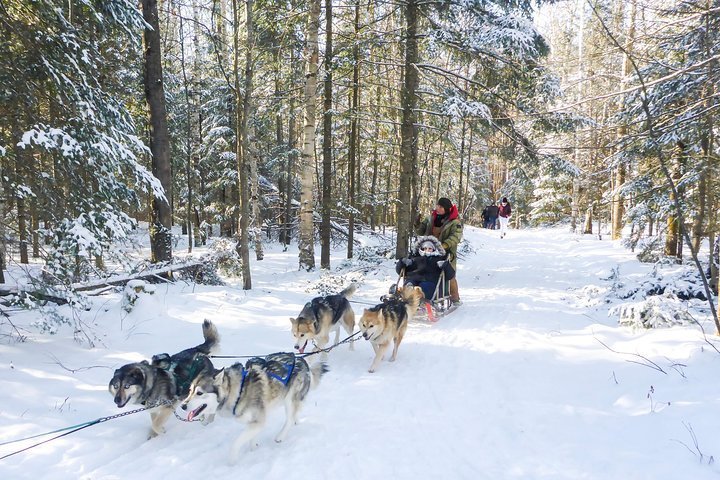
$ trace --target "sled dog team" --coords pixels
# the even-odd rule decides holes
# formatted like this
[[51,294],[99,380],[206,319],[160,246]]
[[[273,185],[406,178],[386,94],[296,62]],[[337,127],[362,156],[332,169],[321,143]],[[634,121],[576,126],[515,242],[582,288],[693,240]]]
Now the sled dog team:
[[[130,403],[147,406],[151,417],[151,428],[148,439],[164,433],[164,425],[179,404],[182,410],[187,411],[187,420],[202,418],[204,424],[212,422],[217,414],[236,418],[246,424],[246,428],[231,446],[231,462],[235,462],[244,446],[250,443],[263,428],[269,410],[282,403],[286,414],[285,424],[275,438],[276,442],[282,442],[293,424],[297,423],[297,416],[310,389],[318,385],[321,377],[328,369],[323,358],[309,365],[305,358],[291,353],[275,353],[262,357],[251,358],[245,364],[239,363],[218,370],[214,368],[209,357],[219,348],[220,336],[212,321],[205,320],[202,325],[204,343],[172,355],[162,354],[153,356],[151,360],[127,364],[116,370],[109,384],[109,391],[119,409]],[[365,339],[371,342],[375,353],[369,372],[376,372],[392,341],[394,345],[389,361],[394,361],[408,325],[424,296],[420,287],[407,286],[396,296],[364,311],[359,322],[359,329]],[[355,315],[348,300],[357,287],[353,284],[338,294],[313,298],[291,322],[296,350],[302,355],[311,343],[317,353],[329,343],[330,333],[335,332],[335,344],[339,342],[340,326],[351,336],[355,327]]]

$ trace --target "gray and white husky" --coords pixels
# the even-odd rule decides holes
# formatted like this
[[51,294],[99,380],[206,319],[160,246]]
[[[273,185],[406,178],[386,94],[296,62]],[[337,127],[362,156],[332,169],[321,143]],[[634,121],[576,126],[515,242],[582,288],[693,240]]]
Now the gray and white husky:
[[297,357],[292,353],[276,353],[263,357],[255,357],[248,360],[244,366],[240,363],[209,373],[204,373],[193,381],[188,395],[182,403],[180,407],[188,412],[187,419],[192,420],[199,415],[214,417],[215,413],[235,418],[247,424],[247,429],[237,438],[232,447],[230,459],[231,463],[235,462],[243,446],[252,441],[263,428],[269,409],[282,402],[285,408],[286,422],[274,440],[281,443],[285,438],[291,425],[297,423],[297,416],[309,390],[319,384],[320,378],[328,369],[324,362],[315,362],[311,368],[302,357]]

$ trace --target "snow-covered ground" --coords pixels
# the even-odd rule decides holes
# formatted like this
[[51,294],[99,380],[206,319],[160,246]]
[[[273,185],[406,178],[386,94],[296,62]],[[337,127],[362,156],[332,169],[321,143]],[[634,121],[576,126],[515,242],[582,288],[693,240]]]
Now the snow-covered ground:
[[[384,363],[374,375],[367,372],[373,356],[371,346],[363,340],[352,353],[344,344],[330,353],[330,371],[309,397],[299,422],[281,445],[272,440],[284,421],[281,409],[274,413],[255,450],[244,450],[236,466],[228,465],[229,446],[244,426],[224,417],[207,426],[170,419],[166,435],[146,441],[150,417],[143,412],[99,424],[0,461],[1,479],[161,479],[165,478],[330,479],[634,479],[717,479],[720,471],[712,459],[720,453],[720,392],[716,379],[720,356],[708,342],[718,344],[707,308],[695,301],[692,313],[710,335],[707,341],[697,325],[639,331],[619,326],[607,311],[621,300],[606,295],[613,287],[612,273],[618,269],[625,279],[646,276],[651,269],[613,241],[569,234],[563,229],[513,230],[501,241],[497,232],[467,228],[465,235],[473,251],[461,259],[458,276],[464,306],[434,325],[412,322],[395,363]],[[119,413],[106,389],[114,369],[125,363],[149,358],[154,353],[178,351],[201,342],[201,322],[207,317],[219,326],[223,355],[259,355],[292,349],[289,321],[313,295],[321,274],[297,271],[297,251],[268,246],[265,261],[252,263],[254,290],[244,291],[237,285],[217,287],[188,284],[158,285],[154,295],[142,295],[129,315],[121,307],[121,293],[93,297],[93,308],[82,316],[97,343],[93,349],[75,342],[70,327],[63,327],[54,335],[40,335],[27,325],[38,319],[25,312],[12,317],[13,324],[31,330],[26,343],[0,342],[0,443]],[[362,279],[353,306],[357,314],[380,297],[396,279],[391,260],[361,276],[352,266],[333,274]],[[0,445],[2,457],[41,439]],[[217,366],[230,365],[232,360],[215,360]],[[332,265],[340,264],[342,253],[339,249]]]

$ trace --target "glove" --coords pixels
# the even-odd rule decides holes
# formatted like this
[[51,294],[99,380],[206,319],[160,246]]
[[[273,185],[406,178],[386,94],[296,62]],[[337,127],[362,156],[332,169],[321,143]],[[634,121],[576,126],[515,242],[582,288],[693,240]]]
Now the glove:
[[442,268],[446,262],[445,260],[441,260],[437,262],[437,266],[440,268]]
[[401,262],[405,267],[409,267],[413,262],[412,260],[408,258],[405,258],[401,260]]

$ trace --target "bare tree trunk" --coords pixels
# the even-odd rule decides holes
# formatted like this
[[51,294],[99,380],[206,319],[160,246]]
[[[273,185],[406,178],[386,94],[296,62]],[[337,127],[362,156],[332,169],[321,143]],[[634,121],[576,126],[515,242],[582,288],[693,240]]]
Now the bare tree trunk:
[[[29,264],[28,249],[28,236],[27,219],[28,215],[26,206],[24,189],[16,188],[17,194],[15,200],[17,212],[18,226],[18,233],[20,260],[20,264]],[[15,128],[14,142],[15,158],[15,183],[19,186],[24,186],[26,181],[25,167],[32,161],[28,153],[19,143],[22,135],[21,128],[22,124],[20,118],[17,118]]]
[[162,56],[160,48],[160,34],[157,4],[157,0],[142,0],[143,18],[150,28],[145,28],[143,37],[145,50],[144,73],[145,94],[149,112],[150,138],[150,148],[152,156],[152,173],[160,181],[166,197],[162,198],[153,195],[150,233],[152,262],[163,262],[172,260],[172,237],[171,233],[172,215],[170,200],[172,198],[170,156],[170,142],[165,101],[162,67]]
[[471,172],[472,158],[472,151],[474,136],[474,131],[471,124],[470,129],[469,143],[467,147],[466,178],[465,189],[463,195],[463,200],[462,202],[464,211],[463,212],[463,219],[470,211],[471,205],[469,205],[470,200],[469,195],[470,176]]
[[180,40],[181,68],[183,79],[183,86],[185,98],[186,110],[186,163],[185,167],[187,190],[186,215],[188,249],[188,253],[192,253],[194,236],[193,215],[193,199],[192,180],[193,170],[192,161],[193,155],[192,126],[192,111],[190,97],[190,91],[185,59],[185,38],[182,14],[179,19],[180,23]]
[[[697,190],[695,194],[697,198],[696,207],[697,210],[692,222],[691,233],[692,248],[697,252],[700,248],[701,241],[705,233],[703,226],[707,213],[707,174],[706,165],[708,156],[702,159],[703,168],[699,174]],[[701,139],[701,145],[703,142]]]
[[350,210],[348,221],[348,233],[347,258],[352,258],[354,245],[355,215],[357,204],[357,198],[356,193],[359,187],[358,183],[359,177],[358,173],[359,161],[358,157],[359,135],[358,130],[359,96],[360,59],[358,41],[359,43],[360,17],[360,2],[356,1],[355,5],[354,22],[354,29],[355,41],[353,45],[353,81],[351,89],[350,126],[350,131],[348,149],[349,202]]
[[[613,240],[621,239],[622,235],[625,197],[619,192],[625,183],[626,171],[626,165],[621,163],[615,169],[614,176],[615,190],[612,201],[613,202],[611,232]],[[627,33],[626,52],[623,56],[621,75],[621,90],[624,89],[631,72],[629,57],[632,53],[634,49],[635,33],[635,24],[637,9],[637,4],[636,0],[632,0],[630,22]],[[617,137],[622,140],[627,134],[627,125],[622,125],[618,128]],[[622,25],[622,18],[624,10],[622,0],[619,4],[619,25]],[[624,100],[619,107],[625,109]]]
[[459,213],[462,213],[464,208],[463,200],[463,196],[464,164],[465,152],[466,148],[465,141],[467,126],[467,120],[463,117],[461,133],[461,143],[459,159],[459,181],[457,197],[457,206]]
[[[670,256],[679,257],[680,253],[678,249],[678,245],[680,241],[680,226],[678,211],[668,213],[667,221],[666,242],[665,240],[664,254]],[[672,180],[675,185],[681,177],[680,166],[682,162],[681,158],[684,154],[684,145],[679,141],[677,145],[675,159],[673,163]],[[676,191],[674,188],[670,193],[670,202],[674,205],[678,205],[680,199],[676,197]]]
[[[253,54],[256,45],[254,15],[254,0],[246,0],[246,22],[247,38],[245,66],[245,90],[243,106],[244,138],[243,150],[245,167],[248,175],[249,203],[246,209],[250,213],[249,222],[255,248],[256,260],[263,261],[264,253],[262,242],[262,212],[260,208],[260,201],[257,162],[258,158],[257,149],[251,146],[251,142],[255,142],[255,133],[254,126],[251,120],[254,115],[254,69]],[[247,270],[248,280],[250,275],[249,264]],[[246,289],[251,288],[249,279]]]
[[306,81],[304,91],[304,121],[302,159],[300,214],[299,251],[299,269],[310,270],[315,269],[314,248],[314,230],[313,226],[314,206],[313,194],[315,167],[314,157],[315,143],[315,109],[319,50],[318,45],[319,18],[321,9],[320,0],[311,0],[307,24],[307,62]]
[[[295,125],[296,119],[295,112],[296,108],[295,101],[295,96],[291,95],[289,102],[288,115],[288,149],[285,178],[286,178],[285,189],[285,202],[283,220],[283,242],[286,250],[290,242],[291,220],[291,211],[293,188],[293,170],[297,153],[296,146],[296,130]],[[296,78],[295,59],[295,50],[291,46],[291,69],[293,80]]]
[[[372,156],[372,176],[370,192],[370,209],[369,213],[371,230],[374,231],[380,218],[380,210],[384,210],[387,208],[380,208],[376,203],[378,196],[379,155],[378,146],[379,142],[375,141],[373,145]],[[376,95],[375,102],[378,109],[381,101],[381,85],[378,80],[376,87]],[[376,140],[380,138],[380,122],[375,122],[374,137]],[[375,67],[379,77],[380,66],[378,65]]]
[[590,206],[586,211],[584,227],[583,232],[583,234],[592,234],[593,232],[593,206]]
[[330,222],[332,199],[332,167],[333,163],[332,146],[332,96],[333,92],[332,65],[333,59],[332,0],[325,0],[326,15],[325,20],[326,33],[324,71],[325,76],[324,81],[323,141],[322,191],[322,219],[320,235],[321,245],[321,269],[330,269]]
[[7,174],[7,169],[4,157],[0,157],[0,283],[5,283],[5,279],[4,272],[7,268],[6,263],[6,256],[7,252],[6,241],[6,221],[5,223],[7,204],[7,200],[6,196],[8,191],[6,187],[6,183],[5,179]]
[[[240,194],[239,238],[236,248],[242,263],[243,289],[248,290],[252,288],[252,282],[250,272],[249,249],[249,225],[250,211],[248,163],[248,151],[249,143],[247,125],[250,108],[250,92],[252,88],[252,78],[248,76],[250,48],[246,46],[246,67],[243,89],[241,91],[240,78],[240,8],[238,0],[233,0],[232,6],[233,10],[234,28],[233,36],[234,50],[233,75],[235,86],[236,110],[236,155],[238,174],[238,187]],[[248,41],[252,31],[252,0],[246,0],[246,25]],[[244,96],[240,93],[244,91]]]
[[408,0],[404,5],[404,12],[406,25],[405,32],[405,56],[403,70],[404,81],[401,90],[402,123],[401,130],[400,173],[397,212],[397,235],[395,256],[399,259],[407,255],[411,233],[412,219],[412,191],[416,174],[417,154],[417,142],[418,138],[416,124],[417,90],[419,83],[418,71],[416,65],[419,60],[417,31],[418,15],[418,7],[417,0]]
[[571,208],[571,232],[577,232],[577,223],[579,216],[579,202],[580,182],[578,177],[574,177],[572,181]]
[[[704,228],[708,211],[707,207],[710,178],[710,166],[714,155],[714,115],[706,115],[700,141],[703,158],[701,159],[697,195],[697,211],[693,221],[691,238],[693,251],[699,252],[702,237],[707,235]],[[713,110],[715,99],[715,62],[708,62],[707,69],[707,77],[713,80],[706,83],[704,88],[705,108],[709,111]],[[711,23],[711,15],[705,15],[704,45],[705,49],[705,58],[711,58],[712,54],[711,49],[715,40]],[[711,2],[708,2],[708,9]]]

